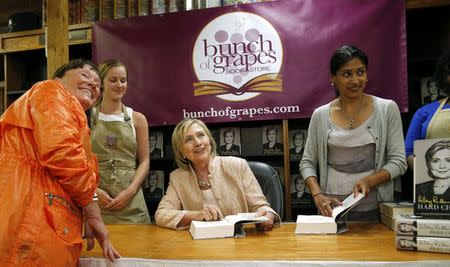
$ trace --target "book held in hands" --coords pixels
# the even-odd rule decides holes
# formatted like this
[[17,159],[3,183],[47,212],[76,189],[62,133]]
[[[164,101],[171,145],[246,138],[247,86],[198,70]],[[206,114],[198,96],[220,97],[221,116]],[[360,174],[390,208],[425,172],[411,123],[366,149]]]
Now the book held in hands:
[[297,219],[297,223],[295,231],[295,234],[339,234],[343,232],[347,231],[346,214],[354,207],[364,198],[364,194],[360,193],[355,197],[352,192],[342,203],[342,205],[333,208],[331,217],[324,216],[320,215],[298,215]]
[[226,216],[223,220],[219,221],[192,221],[190,227],[189,231],[193,239],[203,239],[216,238],[235,237],[233,236],[240,237],[245,236],[245,233],[243,227],[244,224],[252,224],[264,222],[270,220],[264,216],[257,216],[256,213],[239,213],[235,215],[230,215]]

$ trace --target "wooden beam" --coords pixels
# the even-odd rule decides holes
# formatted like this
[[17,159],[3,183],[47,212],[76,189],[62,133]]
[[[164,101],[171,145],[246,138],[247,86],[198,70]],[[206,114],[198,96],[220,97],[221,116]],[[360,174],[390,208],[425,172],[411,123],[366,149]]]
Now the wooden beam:
[[[291,193],[290,195],[291,190],[290,185],[291,185],[290,180],[290,173],[291,173],[290,169],[289,146],[289,124],[287,119],[282,120],[283,136],[283,141],[284,155],[283,159],[284,169],[284,191],[285,189],[284,210],[285,217],[288,221],[289,220],[293,219],[290,217],[292,216],[291,211]],[[284,216],[281,213],[280,216]]]
[[450,5],[450,0],[406,0],[406,8],[408,9],[425,8],[430,7],[434,7]]
[[53,75],[57,68],[69,61],[69,48],[68,43],[69,39],[68,34],[68,0],[43,0],[47,1],[46,8],[47,25],[46,34],[46,44],[47,66],[47,74],[49,78]]

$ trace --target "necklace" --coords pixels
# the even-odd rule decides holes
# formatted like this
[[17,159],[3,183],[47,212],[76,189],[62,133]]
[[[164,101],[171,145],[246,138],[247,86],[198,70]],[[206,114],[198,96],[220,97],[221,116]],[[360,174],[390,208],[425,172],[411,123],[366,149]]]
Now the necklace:
[[349,124],[348,128],[352,130],[355,126],[355,119],[358,117],[362,110],[364,101],[365,95],[363,94],[360,105],[358,109],[351,118],[344,109],[343,105],[342,104],[340,96],[339,99],[339,104],[341,108],[342,112],[349,122]]
[[211,183],[210,185],[209,181],[198,181],[199,188],[202,190],[206,190],[211,188]]

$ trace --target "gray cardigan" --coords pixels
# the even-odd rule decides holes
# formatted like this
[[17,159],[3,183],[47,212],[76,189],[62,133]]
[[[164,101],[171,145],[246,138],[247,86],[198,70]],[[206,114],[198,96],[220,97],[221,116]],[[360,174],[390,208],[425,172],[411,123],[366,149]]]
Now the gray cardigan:
[[[405,173],[407,167],[405,155],[402,125],[399,109],[394,101],[372,96],[374,105],[373,118],[370,124],[367,125],[368,130],[375,140],[376,148],[375,162],[377,171],[384,169],[390,174],[391,180],[377,186],[378,198],[379,201],[393,201],[394,186],[393,179]],[[327,174],[327,148],[328,136],[331,131],[329,120],[330,116],[331,102],[316,109],[312,116],[308,130],[308,134],[303,157],[299,165],[301,174],[304,180],[311,176],[318,177],[318,172],[320,175],[320,186],[323,191],[326,187],[328,179]]]

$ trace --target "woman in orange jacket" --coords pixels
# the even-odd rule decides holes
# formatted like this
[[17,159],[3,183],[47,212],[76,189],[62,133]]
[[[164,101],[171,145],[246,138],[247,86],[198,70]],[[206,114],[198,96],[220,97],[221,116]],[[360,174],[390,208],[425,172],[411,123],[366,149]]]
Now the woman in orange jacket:
[[98,180],[98,170],[95,158],[92,154],[85,110],[89,109],[98,98],[100,93],[100,81],[97,69],[92,63],[82,60],[73,60],[58,69],[52,79],[36,83],[31,89],[11,105],[0,118],[0,215],[0,261],[3,266],[75,266],[81,253],[82,245],[82,228],[84,219],[88,250],[93,247],[95,236],[103,250],[104,256],[112,260],[119,257],[109,240],[107,231],[101,218],[98,206],[94,198]]

